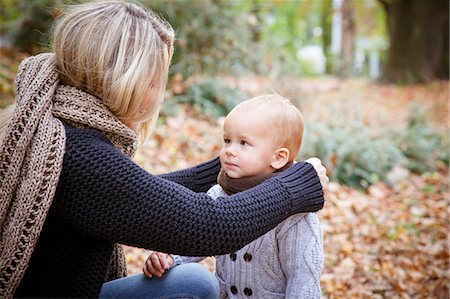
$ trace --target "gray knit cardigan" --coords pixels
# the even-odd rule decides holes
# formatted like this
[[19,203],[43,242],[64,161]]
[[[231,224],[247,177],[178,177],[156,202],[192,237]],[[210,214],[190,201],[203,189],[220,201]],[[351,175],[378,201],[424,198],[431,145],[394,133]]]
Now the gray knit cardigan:
[[[304,213],[292,216],[264,235],[235,252],[217,257],[216,266],[216,276],[220,282],[221,292],[221,298],[262,298],[266,299],[275,298],[321,298],[320,275],[322,271],[324,258],[323,251],[323,236],[319,220],[315,213]],[[205,257],[189,257],[173,255],[174,265],[201,261]],[[215,185],[207,193],[212,197],[227,196],[219,185]]]

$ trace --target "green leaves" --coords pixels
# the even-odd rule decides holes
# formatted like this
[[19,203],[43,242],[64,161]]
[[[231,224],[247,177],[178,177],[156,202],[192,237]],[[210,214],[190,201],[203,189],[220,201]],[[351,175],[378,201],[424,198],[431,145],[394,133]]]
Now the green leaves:
[[310,123],[305,133],[305,140],[302,150],[301,157],[317,156],[323,160],[326,166],[330,167],[331,178],[352,187],[366,188],[380,180],[389,182],[388,175],[396,166],[403,167],[415,173],[423,173],[427,171],[435,171],[445,166],[448,161],[448,140],[445,141],[445,136],[434,131],[424,122],[410,122],[407,127],[394,130],[388,127],[375,129],[362,122],[355,121],[351,123],[342,123],[341,125],[330,122],[323,124]]
[[237,89],[233,89],[225,85],[214,79],[209,79],[207,80],[192,84],[183,94],[173,96],[170,101],[181,104],[182,103],[191,105],[200,113],[215,118],[226,115],[236,105],[246,98],[245,94],[241,91]]

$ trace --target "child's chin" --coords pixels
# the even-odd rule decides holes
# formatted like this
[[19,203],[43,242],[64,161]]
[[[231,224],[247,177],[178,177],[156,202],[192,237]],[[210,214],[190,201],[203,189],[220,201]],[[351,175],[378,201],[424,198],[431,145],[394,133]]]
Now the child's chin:
[[231,172],[227,172],[228,177],[235,179],[243,177],[241,175]]

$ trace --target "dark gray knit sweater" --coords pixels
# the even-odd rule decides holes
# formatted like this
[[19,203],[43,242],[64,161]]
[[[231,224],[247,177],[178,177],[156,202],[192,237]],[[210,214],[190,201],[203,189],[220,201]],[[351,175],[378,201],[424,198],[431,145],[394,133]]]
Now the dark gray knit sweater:
[[115,242],[123,244],[185,255],[218,255],[237,250],[266,232],[291,215],[300,212],[313,212],[322,208],[324,201],[320,182],[312,166],[307,163],[297,163],[288,170],[256,187],[229,197],[212,200],[204,193],[215,183],[220,167],[218,158],[192,168],[158,176],[147,173],[112,145],[99,131],[76,128],[66,125],[67,144],[62,171],[54,200],[26,273],[14,297],[90,298],[97,297],[105,278]]

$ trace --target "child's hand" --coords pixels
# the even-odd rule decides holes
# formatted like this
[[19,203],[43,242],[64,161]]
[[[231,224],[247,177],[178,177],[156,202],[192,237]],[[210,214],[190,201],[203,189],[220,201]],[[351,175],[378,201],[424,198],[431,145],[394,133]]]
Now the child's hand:
[[323,189],[326,189],[328,185],[329,179],[326,173],[327,173],[327,171],[325,167],[322,164],[321,160],[315,157],[308,159],[305,162],[311,163],[317,173],[318,176],[322,185]]
[[150,278],[154,275],[158,277],[161,277],[166,271],[167,270],[171,268],[174,262],[172,256],[168,254],[155,251],[150,251],[150,254],[147,259],[144,265],[143,270],[144,274],[148,277]]

